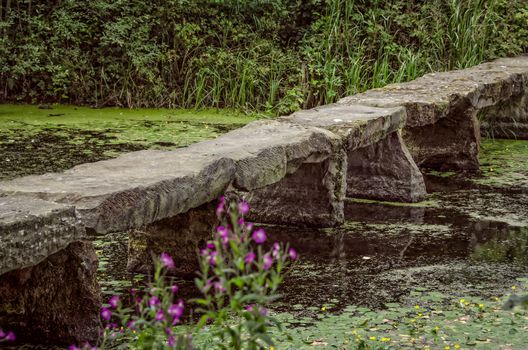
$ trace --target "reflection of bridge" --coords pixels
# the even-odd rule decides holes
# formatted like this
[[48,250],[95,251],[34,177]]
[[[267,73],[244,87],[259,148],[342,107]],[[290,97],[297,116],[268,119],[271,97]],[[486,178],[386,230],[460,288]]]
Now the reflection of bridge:
[[78,341],[97,337],[98,313],[101,300],[95,277],[97,262],[89,237],[91,233],[131,230],[129,268],[149,268],[150,251],[171,250],[180,258],[180,273],[192,271],[195,245],[209,234],[214,221],[210,203],[225,192],[235,197],[244,197],[252,206],[251,219],[258,222],[279,223],[303,226],[336,226],[343,221],[343,201],[346,196],[398,201],[420,201],[425,195],[424,181],[417,165],[442,170],[462,170],[477,171],[480,130],[477,114],[485,116],[485,127],[502,136],[528,137],[528,56],[498,60],[465,70],[430,74],[409,83],[395,84],[342,99],[337,103],[299,112],[271,121],[258,121],[214,139],[172,151],[143,151],[126,154],[115,159],[82,165],[61,173],[24,177],[0,183],[0,326],[16,329],[19,334],[61,341]]

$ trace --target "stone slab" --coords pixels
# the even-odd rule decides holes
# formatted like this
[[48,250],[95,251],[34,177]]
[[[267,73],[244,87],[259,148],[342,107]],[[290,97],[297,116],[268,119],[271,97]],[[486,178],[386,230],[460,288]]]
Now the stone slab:
[[345,148],[350,151],[359,148],[371,145],[386,137],[388,134],[403,128],[406,122],[406,113],[404,107],[382,108],[362,105],[336,104],[330,104],[306,110],[298,111],[289,116],[280,118],[280,120],[290,123],[294,123],[306,126],[324,128],[338,135],[344,139]]
[[131,228],[137,228],[152,222],[181,213],[217,198],[227,187],[234,177],[235,165],[231,159],[186,152],[182,149],[173,151],[143,151],[129,153],[114,159],[80,165],[64,172],[24,177],[0,183],[0,192],[25,196],[74,205],[81,214],[84,225],[88,228],[100,232],[122,231]]
[[78,217],[73,206],[55,203],[37,199],[13,196],[0,197],[0,275],[12,270],[32,266],[37,264],[44,260],[50,255],[66,248],[69,244],[85,237],[84,227]]

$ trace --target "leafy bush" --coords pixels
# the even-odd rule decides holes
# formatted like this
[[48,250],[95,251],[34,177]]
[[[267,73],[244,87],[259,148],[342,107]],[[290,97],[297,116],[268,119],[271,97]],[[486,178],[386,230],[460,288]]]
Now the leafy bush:
[[319,0],[300,1],[292,0],[241,1],[227,0],[192,1],[184,0],[151,1],[95,0],[60,1],[12,0],[0,12],[0,100],[33,102],[54,101],[95,105],[123,105],[131,107],[232,107],[249,111],[262,110],[275,114],[285,114],[297,109],[332,102],[342,96],[393,82],[410,80],[430,71],[463,68],[495,57],[518,54],[528,49],[528,3],[524,0],[411,0],[379,1]]

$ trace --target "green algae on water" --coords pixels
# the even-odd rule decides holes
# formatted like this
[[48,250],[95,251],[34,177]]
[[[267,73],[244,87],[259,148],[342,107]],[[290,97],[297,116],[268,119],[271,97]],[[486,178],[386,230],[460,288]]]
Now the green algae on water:
[[255,120],[256,116],[246,115],[230,110],[202,110],[198,111],[163,109],[139,109],[109,108],[95,109],[84,107],[57,105],[50,106],[45,109],[30,105],[9,105],[5,104],[0,107],[0,179],[8,179],[20,176],[65,170],[79,164],[97,161],[115,157],[122,153],[152,148],[157,149],[171,149],[187,146],[193,143],[212,138]]

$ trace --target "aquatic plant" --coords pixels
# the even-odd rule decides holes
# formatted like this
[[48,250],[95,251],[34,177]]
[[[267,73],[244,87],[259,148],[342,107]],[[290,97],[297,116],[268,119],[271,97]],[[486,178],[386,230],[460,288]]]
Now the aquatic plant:
[[[223,349],[267,349],[274,344],[269,330],[272,325],[280,330],[280,322],[270,316],[267,309],[268,305],[278,298],[277,289],[282,281],[284,269],[290,262],[297,260],[297,251],[276,241],[268,251],[262,245],[268,240],[264,229],[253,229],[253,224],[246,222],[244,216],[250,211],[247,202],[229,203],[222,197],[216,211],[221,223],[217,228],[214,236],[199,253],[200,270],[195,283],[204,296],[187,302],[198,307],[193,311],[201,315],[195,326],[183,322],[185,303],[178,295],[180,289],[166,274],[176,267],[174,261],[167,252],[163,252],[156,261],[156,268],[151,282],[144,291],[131,290],[135,305],[129,307],[123,304],[120,296],[116,295],[112,296],[101,310],[101,318],[105,326],[98,349],[119,347],[170,349],[193,349],[193,335],[207,327],[213,339],[214,346]],[[69,349],[93,349],[92,345],[86,344],[81,347],[72,344]]]

